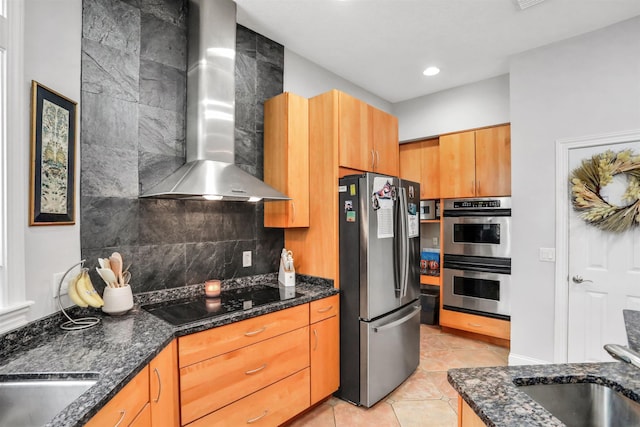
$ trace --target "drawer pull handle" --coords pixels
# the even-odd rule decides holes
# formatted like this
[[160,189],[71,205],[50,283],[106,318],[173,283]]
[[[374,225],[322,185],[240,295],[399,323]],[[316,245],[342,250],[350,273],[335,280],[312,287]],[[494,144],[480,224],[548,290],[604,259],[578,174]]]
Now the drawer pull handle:
[[250,337],[254,336],[266,330],[266,327],[263,327],[259,329],[254,331],[248,332],[245,333],[245,336]]
[[313,350],[316,351],[318,344],[318,334],[317,329],[314,329],[313,331],[315,339],[314,348]]
[[254,418],[250,419],[246,421],[247,424],[251,424],[257,422],[268,414],[268,410],[265,410],[262,414]]
[[468,323],[468,326],[480,328],[482,328],[482,325],[480,324]]
[[245,372],[246,375],[251,375],[260,371],[266,368],[267,366],[267,364],[266,363],[259,367]]
[[158,403],[160,399],[161,395],[161,387],[162,389],[161,383],[161,379],[160,374],[157,368],[154,368],[154,373],[155,371],[158,381],[158,390],[157,397],[154,401],[154,403]]
[[124,419],[126,414],[126,409],[125,411],[124,409],[120,411],[121,416],[117,423],[116,423],[114,427],[119,427],[121,423],[122,423]]
[[318,309],[317,312],[319,313],[323,313],[327,312],[331,310],[333,306],[331,304],[330,306],[323,308]]

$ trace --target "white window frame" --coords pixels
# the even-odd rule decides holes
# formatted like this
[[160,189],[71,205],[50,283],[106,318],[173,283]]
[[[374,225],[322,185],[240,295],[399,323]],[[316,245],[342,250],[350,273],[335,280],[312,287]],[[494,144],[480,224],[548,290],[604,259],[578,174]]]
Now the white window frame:
[[29,85],[25,84],[24,71],[24,2],[15,0],[0,0],[0,49],[3,53],[0,65],[0,220],[0,334],[25,324],[28,320],[29,307],[34,303],[26,299],[25,264],[25,229],[27,218],[29,159]]

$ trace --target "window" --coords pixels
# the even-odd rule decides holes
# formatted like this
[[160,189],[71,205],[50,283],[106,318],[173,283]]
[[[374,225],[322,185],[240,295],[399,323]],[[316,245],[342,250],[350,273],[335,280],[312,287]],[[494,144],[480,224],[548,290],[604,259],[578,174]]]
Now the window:
[[4,332],[26,323],[28,309],[33,303],[25,298],[24,241],[27,185],[24,160],[28,151],[28,122],[25,117],[25,112],[28,108],[25,98],[28,99],[28,92],[24,83],[23,60],[23,36],[24,2],[0,0],[0,333]]

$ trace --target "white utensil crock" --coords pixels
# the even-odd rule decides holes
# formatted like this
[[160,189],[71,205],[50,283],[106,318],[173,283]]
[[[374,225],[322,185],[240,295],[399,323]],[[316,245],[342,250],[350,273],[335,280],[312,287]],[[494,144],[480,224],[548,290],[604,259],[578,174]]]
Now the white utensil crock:
[[105,287],[103,295],[104,305],[102,311],[111,315],[121,315],[133,308],[133,299],[131,287],[128,284],[123,287],[115,288],[109,287]]

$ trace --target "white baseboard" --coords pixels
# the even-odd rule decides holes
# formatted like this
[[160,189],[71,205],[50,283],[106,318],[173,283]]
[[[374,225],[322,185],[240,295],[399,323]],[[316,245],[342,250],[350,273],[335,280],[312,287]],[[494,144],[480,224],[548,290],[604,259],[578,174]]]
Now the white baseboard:
[[531,365],[550,364],[551,362],[543,360],[533,358],[521,355],[515,354],[512,351],[509,355],[508,362],[509,366],[527,365]]

